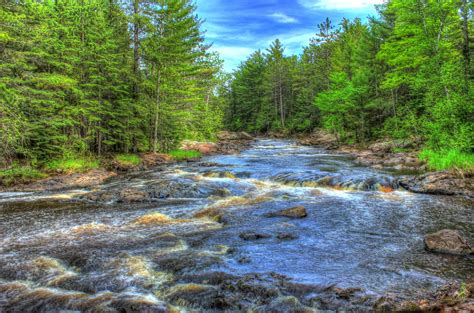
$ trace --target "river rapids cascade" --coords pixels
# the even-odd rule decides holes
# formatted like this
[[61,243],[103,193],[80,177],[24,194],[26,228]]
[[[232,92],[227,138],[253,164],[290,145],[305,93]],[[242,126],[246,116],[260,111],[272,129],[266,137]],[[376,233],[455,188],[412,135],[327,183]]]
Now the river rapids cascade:
[[408,299],[431,292],[450,281],[463,281],[473,277],[474,257],[431,253],[423,248],[423,235],[448,228],[462,231],[472,242],[474,231],[472,214],[473,200],[465,197],[415,194],[399,189],[397,173],[363,167],[347,156],[312,147],[303,147],[290,140],[259,139],[239,155],[219,155],[206,157],[198,161],[158,167],[152,170],[117,177],[94,189],[28,193],[0,193],[0,312],[58,312],[62,310],[85,312],[150,312],[235,311],[276,312],[350,309],[369,312],[387,294]]

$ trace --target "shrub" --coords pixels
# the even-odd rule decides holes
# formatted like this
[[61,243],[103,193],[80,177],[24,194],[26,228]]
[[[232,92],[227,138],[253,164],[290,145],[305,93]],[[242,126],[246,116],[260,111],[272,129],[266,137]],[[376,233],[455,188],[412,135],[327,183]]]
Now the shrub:
[[50,161],[51,162],[46,163],[45,168],[48,170],[60,172],[85,172],[89,170],[98,168],[100,164],[99,160],[94,159],[90,158],[80,157],[76,157],[72,158],[68,158]]
[[125,166],[136,166],[140,164],[141,163],[141,159],[138,155],[130,154],[119,154],[114,157],[114,160],[121,164]]
[[0,185],[9,186],[16,184],[26,183],[47,177],[46,174],[30,166],[20,166],[16,165],[12,167],[7,169],[0,169]]
[[201,157],[202,154],[198,151],[192,150],[184,150],[178,149],[180,150],[173,150],[168,153],[170,156],[177,160],[183,160],[197,158]]
[[474,154],[470,153],[464,153],[454,149],[448,150],[437,151],[426,149],[421,151],[419,155],[419,159],[426,161],[430,169],[435,170],[458,169],[463,170],[470,171],[474,170]]

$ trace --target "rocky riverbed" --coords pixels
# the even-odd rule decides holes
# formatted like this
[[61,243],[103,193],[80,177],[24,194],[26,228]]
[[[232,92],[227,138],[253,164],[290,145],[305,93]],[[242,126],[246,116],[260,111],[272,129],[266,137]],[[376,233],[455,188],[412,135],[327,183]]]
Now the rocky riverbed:
[[319,148],[298,145],[295,141],[262,139],[247,143],[241,154],[222,154],[217,150],[211,155],[192,162],[160,164],[135,172],[107,177],[93,184],[76,185],[72,188],[0,193],[0,312],[59,312],[64,310],[86,312],[206,312],[232,311],[275,312],[357,311],[362,312],[419,311],[470,312],[474,309],[473,258],[471,245],[474,239],[473,199],[463,194],[446,195],[414,193],[402,188],[403,179],[422,179],[395,173],[390,169],[364,167],[354,156]]

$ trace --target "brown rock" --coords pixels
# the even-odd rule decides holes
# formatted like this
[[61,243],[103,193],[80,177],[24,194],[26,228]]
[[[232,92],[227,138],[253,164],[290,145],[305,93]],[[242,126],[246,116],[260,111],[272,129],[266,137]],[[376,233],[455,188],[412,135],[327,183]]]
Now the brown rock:
[[474,251],[465,238],[464,239],[459,231],[455,230],[444,229],[435,233],[426,235],[424,239],[425,248],[429,251],[444,253],[455,254],[461,255],[472,254]]
[[410,191],[418,193],[436,194],[445,195],[464,195],[470,197],[474,197],[474,177],[471,175],[461,176],[448,171],[438,172],[430,173],[416,177],[410,177],[404,178],[399,181],[400,186]]
[[297,206],[291,208],[272,213],[267,214],[267,217],[280,217],[299,218],[303,218],[307,216],[307,212],[304,206]]
[[181,146],[181,149],[186,150],[194,150],[206,155],[209,154],[217,153],[218,149],[216,144],[215,143],[207,142],[185,141],[184,140]]
[[120,192],[120,197],[119,202],[142,202],[148,200],[148,194],[144,192],[134,188],[128,188],[130,189],[125,189]]
[[253,140],[254,138],[249,134],[245,132],[240,132],[239,135],[240,138],[238,139],[245,140]]
[[140,155],[143,165],[148,168],[162,164],[173,162],[173,158],[170,156],[166,154],[154,153],[146,153]]

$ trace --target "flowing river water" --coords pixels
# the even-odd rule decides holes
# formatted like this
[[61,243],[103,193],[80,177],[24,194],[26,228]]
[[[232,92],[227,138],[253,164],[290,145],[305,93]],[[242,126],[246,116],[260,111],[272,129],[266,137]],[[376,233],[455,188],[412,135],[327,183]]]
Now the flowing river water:
[[[470,279],[473,275],[474,257],[434,254],[423,250],[423,235],[446,228],[462,230],[471,241],[474,235],[473,200],[468,198],[414,194],[397,188],[396,174],[358,166],[350,157],[311,147],[298,146],[294,141],[260,139],[239,155],[212,156],[193,162],[163,166],[150,171],[119,177],[93,190],[71,190],[58,193],[0,193],[0,312],[57,312],[63,310],[87,312],[246,311],[285,311],[285,304],[293,307],[369,311],[377,297],[389,294],[409,298],[432,291],[449,281]],[[304,206],[308,213],[306,218],[269,217],[269,213],[296,206]],[[120,198],[120,194],[130,189],[147,198],[132,202]],[[341,289],[354,287],[349,296],[341,295]],[[241,234],[258,234],[248,239]]]

